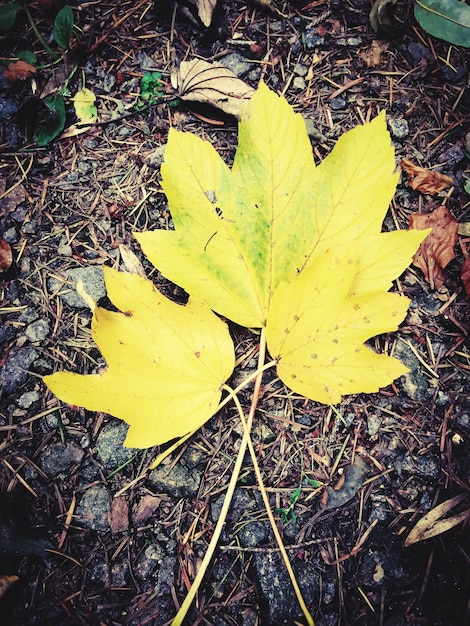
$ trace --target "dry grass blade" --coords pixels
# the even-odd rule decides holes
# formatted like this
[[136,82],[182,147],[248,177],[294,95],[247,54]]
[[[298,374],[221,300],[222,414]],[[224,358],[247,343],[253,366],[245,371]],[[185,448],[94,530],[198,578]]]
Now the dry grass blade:
[[239,78],[230,70],[221,64],[208,62],[200,59],[189,61],[182,61],[177,69],[173,71],[171,78],[172,85],[177,90],[179,97],[184,100],[211,105],[239,119],[244,104],[249,101],[254,92],[252,88]]
[[469,519],[470,515],[470,508],[469,508],[448,518],[444,517],[461,502],[466,498],[465,493],[449,499],[432,509],[418,521],[409,534],[404,543],[406,547],[418,542],[428,539],[441,534],[453,528],[459,524]]

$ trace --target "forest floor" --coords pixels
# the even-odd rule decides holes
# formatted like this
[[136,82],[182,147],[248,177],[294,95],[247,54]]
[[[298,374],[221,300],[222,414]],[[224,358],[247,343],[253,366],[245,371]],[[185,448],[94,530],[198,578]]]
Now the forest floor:
[[[79,277],[95,299],[104,297],[101,266],[123,267],[122,245],[133,251],[164,294],[176,299],[182,294],[147,263],[132,232],[171,227],[171,217],[160,183],[160,166],[170,125],[207,139],[230,164],[237,144],[237,121],[218,112],[182,104],[172,109],[164,102],[139,111],[142,78],[147,71],[161,72],[164,92],[171,95],[170,73],[173,60],[202,58],[226,64],[254,88],[261,79],[305,117],[316,162],[322,162],[342,133],[385,111],[398,165],[403,158],[453,177],[453,187],[431,196],[410,188],[402,176],[385,226],[406,229],[412,212],[429,212],[444,203],[461,225],[470,220],[470,198],[464,187],[470,176],[470,117],[468,56],[465,50],[428,36],[415,22],[410,1],[396,3],[394,38],[379,37],[370,26],[368,1],[281,2],[266,8],[240,1],[224,2],[211,30],[192,23],[179,10],[172,24],[171,8],[149,1],[70,2],[79,37],[66,59],[52,65],[23,13],[1,41],[3,63],[25,47],[34,51],[42,67],[34,77],[13,83],[0,74],[0,235],[13,249],[13,265],[0,276],[0,598],[1,624],[22,626],[170,624],[204,555],[218,516],[243,432],[235,408],[225,407],[156,470],[148,469],[160,450],[134,450],[121,447],[127,426],[115,418],[62,404],[46,389],[41,377],[61,368],[89,374],[104,365],[90,335],[91,313],[73,289]],[[412,300],[408,316],[398,331],[375,344],[380,350],[386,344],[411,372],[377,394],[348,396],[335,408],[308,401],[285,388],[273,374],[263,386],[252,433],[267,491],[304,596],[318,626],[461,626],[470,620],[470,539],[464,513],[470,508],[470,348],[468,343],[470,304],[459,273],[470,250],[468,235],[461,234],[439,290],[432,289],[419,269],[411,267],[393,286]],[[187,621],[188,625],[245,626],[304,623],[268,523],[250,459],[246,458],[220,544]],[[67,78],[70,95],[84,85],[96,94],[99,122],[78,136],[60,136],[43,148],[26,139],[20,131],[36,120],[19,121],[16,111],[33,95],[56,94]],[[447,516],[461,515],[448,531],[437,514],[437,535],[405,547],[405,539],[415,524],[437,505],[459,495]],[[245,375],[256,367],[257,345],[249,330],[233,327],[238,362]],[[56,3],[40,1],[28,3],[38,31],[50,42]],[[67,127],[74,123],[72,102],[67,96]],[[250,403],[249,391],[240,396],[246,408]]]

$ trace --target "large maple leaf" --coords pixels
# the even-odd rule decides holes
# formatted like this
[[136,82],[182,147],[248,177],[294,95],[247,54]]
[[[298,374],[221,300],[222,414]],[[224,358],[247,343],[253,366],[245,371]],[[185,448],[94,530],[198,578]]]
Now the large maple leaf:
[[166,299],[150,281],[137,275],[104,268],[107,292],[118,313],[97,306],[93,314],[92,330],[93,338],[106,361],[107,367],[103,372],[86,376],[68,372],[60,372],[44,377],[45,384],[59,397],[68,403],[111,414],[131,424],[124,444],[130,447],[144,448],[163,443],[200,427],[217,409],[223,384],[234,369],[234,348],[227,326],[204,304],[190,299],[185,307]]
[[381,232],[381,225],[397,184],[393,151],[383,115],[343,135],[329,156],[316,168],[303,119],[262,83],[243,111],[238,147],[232,168],[228,168],[210,144],[190,134],[171,130],[162,169],[163,183],[176,230],[145,232],[136,235],[149,259],[163,274],[205,305],[191,302],[184,308],[169,302],[146,280],[106,273],[111,300],[126,314],[97,310],[94,317],[94,337],[109,366],[103,374],[85,377],[61,372],[45,379],[47,384],[62,400],[110,413],[132,424],[126,444],[147,447],[196,429],[216,411],[221,387],[234,367],[233,347],[226,328],[210,309],[245,327],[263,327],[279,376],[290,388],[314,400],[336,404],[343,394],[375,391],[407,371],[394,357],[376,354],[362,344],[375,335],[395,330],[406,314],[408,299],[387,292],[395,278],[403,272],[428,231]]

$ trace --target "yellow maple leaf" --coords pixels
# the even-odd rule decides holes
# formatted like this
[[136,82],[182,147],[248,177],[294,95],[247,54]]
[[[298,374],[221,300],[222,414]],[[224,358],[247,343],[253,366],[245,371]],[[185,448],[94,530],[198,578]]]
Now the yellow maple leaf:
[[383,291],[365,295],[351,295],[351,287],[357,268],[354,245],[344,249],[327,251],[290,283],[282,283],[275,293],[271,303],[266,331],[267,342],[270,353],[277,363],[277,372],[282,381],[294,391],[316,401],[328,404],[339,403],[342,395],[360,392],[374,392],[408,371],[406,367],[393,357],[375,353],[362,344],[372,336],[397,329],[406,314],[409,301],[401,296]]
[[93,337],[108,366],[102,373],[85,376],[69,372],[60,372],[44,377],[45,384],[63,401],[116,416],[130,424],[125,446],[145,448],[165,442],[198,428],[215,413],[220,399],[222,386],[234,369],[234,349],[227,327],[205,304],[192,299],[184,306],[174,303],[163,296],[150,281],[137,275],[120,272],[104,267],[107,294],[119,311],[115,312],[99,307],[95,307],[92,325]]
[[94,93],[89,89],[84,87],[77,91],[77,92],[72,99],[74,103],[74,107],[78,120],[83,123],[97,122],[98,117],[97,109],[95,105],[96,97]]

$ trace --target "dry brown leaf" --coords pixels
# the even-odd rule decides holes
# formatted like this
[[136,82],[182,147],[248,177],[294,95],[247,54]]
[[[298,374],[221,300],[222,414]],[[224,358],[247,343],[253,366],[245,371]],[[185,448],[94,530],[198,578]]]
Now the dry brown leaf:
[[413,259],[412,263],[422,270],[432,289],[440,289],[444,283],[443,270],[451,260],[455,258],[454,247],[458,237],[458,223],[445,206],[441,206],[430,214],[413,214],[410,219],[410,229],[423,230],[432,227],[432,231],[421,244]]
[[0,598],[2,597],[12,584],[19,580],[18,576],[14,575],[0,575]]
[[470,518],[470,510],[469,508],[448,518],[445,516],[454,508],[466,497],[464,493],[449,499],[432,509],[421,518],[412,529],[404,543],[405,547],[424,540],[441,534],[449,530]]
[[220,64],[197,59],[189,61],[182,61],[177,69],[172,72],[171,81],[173,86],[182,100],[202,103],[211,105],[239,119],[244,105],[253,96],[254,90],[240,79],[230,70]]
[[465,290],[468,297],[469,296],[470,298],[470,257],[464,261],[461,272],[461,279],[464,285]]
[[0,273],[7,271],[10,267],[13,259],[11,245],[4,239],[0,237]]
[[409,178],[408,184],[412,189],[420,191],[421,193],[436,194],[453,185],[454,183],[452,178],[437,171],[424,168],[418,166],[406,159],[402,159],[401,164],[403,170]]
[[212,21],[212,17],[218,0],[196,0],[196,4],[199,18],[204,26],[208,28]]
[[24,80],[36,74],[36,68],[32,65],[24,61],[20,60],[9,64],[7,69],[4,70],[4,76],[11,82],[15,82],[19,81]]
[[385,50],[387,50],[389,45],[388,43],[375,40],[373,40],[371,45],[363,50],[359,52],[359,56],[364,62],[367,67],[372,68],[378,67],[382,65],[382,56]]
[[129,527],[129,507],[127,497],[119,497],[113,499],[111,503],[110,520],[110,526],[112,534],[126,532]]

